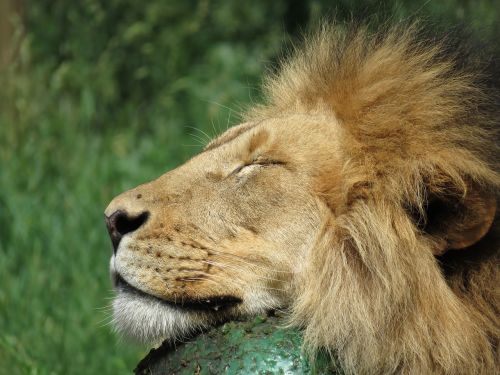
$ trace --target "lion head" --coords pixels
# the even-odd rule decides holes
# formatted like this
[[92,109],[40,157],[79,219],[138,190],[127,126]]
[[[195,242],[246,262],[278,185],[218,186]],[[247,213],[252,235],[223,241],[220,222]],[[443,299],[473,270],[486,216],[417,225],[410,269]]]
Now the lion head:
[[111,272],[115,287],[114,320],[119,331],[148,342],[173,339],[220,322],[280,308],[288,310],[291,322],[303,328],[306,348],[323,348],[336,356],[347,373],[365,374],[398,373],[494,373],[498,362],[499,312],[498,226],[496,218],[496,202],[500,180],[496,164],[498,151],[492,134],[500,116],[493,86],[487,82],[487,67],[451,43],[451,39],[424,38],[414,24],[372,34],[364,26],[351,29],[324,27],[313,35],[265,82],[266,104],[252,109],[243,123],[228,130],[182,166],[116,197],[104,211],[114,250],[111,260]]

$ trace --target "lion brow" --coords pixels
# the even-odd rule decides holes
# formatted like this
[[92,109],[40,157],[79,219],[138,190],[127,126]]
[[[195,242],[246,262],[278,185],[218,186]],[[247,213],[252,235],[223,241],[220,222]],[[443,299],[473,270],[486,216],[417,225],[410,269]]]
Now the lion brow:
[[213,140],[204,148],[203,152],[205,152],[219,147],[231,141],[250,130],[258,125],[261,121],[260,122],[244,123],[236,126],[230,129],[218,137]]

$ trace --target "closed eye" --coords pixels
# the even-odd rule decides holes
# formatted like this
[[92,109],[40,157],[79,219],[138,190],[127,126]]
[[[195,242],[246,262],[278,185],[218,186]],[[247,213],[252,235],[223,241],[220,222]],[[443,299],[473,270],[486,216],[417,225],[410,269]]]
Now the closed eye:
[[280,161],[267,159],[257,159],[252,162],[252,163],[240,165],[231,172],[230,175],[236,175],[245,173],[246,174],[258,168],[260,168],[268,166],[281,165],[282,165],[286,164]]

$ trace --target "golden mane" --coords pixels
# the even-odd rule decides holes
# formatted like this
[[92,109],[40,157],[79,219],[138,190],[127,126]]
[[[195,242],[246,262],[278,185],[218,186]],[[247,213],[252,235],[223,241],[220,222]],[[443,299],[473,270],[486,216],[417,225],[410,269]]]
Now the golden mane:
[[[422,37],[422,29],[416,24],[396,26],[377,33],[370,33],[367,26],[356,27],[322,26],[319,31],[305,38],[304,46],[297,49],[290,59],[284,61],[278,74],[267,77],[264,86],[266,104],[254,108],[249,114],[250,118],[271,117],[289,113],[330,113],[344,125],[351,164],[363,160],[361,167],[366,165],[366,155],[383,162],[388,155],[391,167],[397,167],[396,160],[401,160],[404,175],[408,176],[408,161],[414,162],[415,174],[422,175],[423,169],[438,168],[458,182],[465,176],[498,187],[498,166],[491,165],[498,160],[498,145],[494,142],[499,110],[498,91],[487,87],[488,74],[487,67],[475,58],[464,46],[456,45],[452,37],[430,39]],[[406,192],[413,197],[415,182],[411,179],[402,185],[408,188]],[[396,181],[395,190],[401,190],[401,181]],[[463,183],[456,184],[465,188]]]
[[[494,211],[500,183],[495,129],[500,113],[496,89],[488,84],[488,67],[466,48],[451,46],[452,38],[424,38],[420,26],[413,24],[395,26],[378,33],[371,33],[368,27],[323,26],[283,63],[280,70],[265,81],[266,104],[254,108],[247,117],[254,120],[296,113],[329,115],[341,124],[342,175],[334,190],[328,174],[318,177],[317,189],[335,215],[326,223],[308,264],[309,269],[296,282],[296,302],[293,307],[292,322],[304,328],[306,346],[311,349],[325,348],[337,356],[348,373],[363,374],[408,373],[491,374],[498,370],[499,309],[498,220],[494,222],[488,239],[468,248],[441,253],[437,249],[454,242],[446,226],[433,227],[430,209],[435,201],[448,203],[438,207],[438,214],[453,206],[449,214],[439,217],[444,222],[456,220],[456,230],[466,231],[468,223]],[[479,196],[488,196],[479,205]]]

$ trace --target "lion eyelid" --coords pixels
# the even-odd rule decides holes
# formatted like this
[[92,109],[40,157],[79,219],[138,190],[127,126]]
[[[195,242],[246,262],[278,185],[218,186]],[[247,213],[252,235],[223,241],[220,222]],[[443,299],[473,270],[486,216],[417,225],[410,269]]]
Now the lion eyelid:
[[286,163],[282,161],[274,159],[269,159],[255,158],[250,162],[243,164],[240,165],[233,170],[228,174],[226,178],[236,175],[244,169],[244,168],[254,166],[262,166],[262,167],[275,165],[282,166],[286,165]]
[[255,161],[255,164],[266,166],[269,165],[286,165],[286,163],[285,162],[273,159],[265,159],[260,161],[258,160]]
[[240,172],[242,170],[247,167],[256,166],[263,166],[261,167],[276,165],[285,165],[285,163],[280,161],[271,159],[267,159],[261,160],[256,159],[252,161],[252,162],[244,164],[236,168],[231,174],[236,174]]

